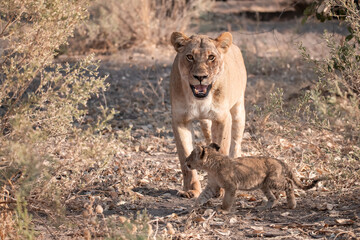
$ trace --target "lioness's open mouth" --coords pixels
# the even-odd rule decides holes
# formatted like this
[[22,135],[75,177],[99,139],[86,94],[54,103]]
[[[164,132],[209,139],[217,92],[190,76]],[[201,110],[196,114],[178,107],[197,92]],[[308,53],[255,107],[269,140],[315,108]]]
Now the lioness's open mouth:
[[208,94],[210,91],[212,87],[212,84],[206,85],[198,84],[200,85],[191,85],[190,83],[190,86],[195,97],[200,98],[205,98]]

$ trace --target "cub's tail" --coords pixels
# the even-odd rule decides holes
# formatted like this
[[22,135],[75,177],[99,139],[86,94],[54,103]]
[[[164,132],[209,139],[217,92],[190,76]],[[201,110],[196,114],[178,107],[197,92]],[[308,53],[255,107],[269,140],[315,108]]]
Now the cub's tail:
[[328,178],[326,177],[320,177],[313,179],[311,183],[307,184],[303,184],[294,174],[291,170],[289,178],[293,181],[296,186],[304,190],[307,190],[312,188],[316,186],[316,184],[320,181],[326,180]]

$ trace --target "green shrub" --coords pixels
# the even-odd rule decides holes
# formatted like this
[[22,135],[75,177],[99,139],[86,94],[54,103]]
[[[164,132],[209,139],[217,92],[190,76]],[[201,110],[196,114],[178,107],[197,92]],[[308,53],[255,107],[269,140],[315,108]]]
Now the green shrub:
[[[73,64],[57,64],[52,62],[60,46],[66,44],[68,37],[72,35],[75,27],[87,16],[88,1],[58,0],[37,1],[31,0],[18,1],[12,0],[0,1],[0,42],[1,46],[0,65],[1,69],[0,78],[0,198],[3,202],[0,206],[0,238],[35,238],[36,234],[32,226],[31,215],[27,209],[40,209],[50,215],[55,215],[54,221],[59,221],[66,206],[66,200],[74,194],[74,189],[79,189],[91,183],[83,180],[84,171],[90,167],[94,167],[96,172],[100,172],[112,160],[118,146],[117,141],[112,135],[104,137],[101,133],[105,128],[109,128],[106,122],[112,117],[114,112],[102,107],[103,115],[98,117],[93,125],[85,125],[84,118],[87,113],[87,102],[91,98],[106,90],[105,77],[99,77],[97,72],[98,64],[91,56]],[[70,174],[58,181],[66,172]],[[15,208],[16,214],[12,213]]]
[[359,7],[354,1],[342,0],[324,0],[320,1],[315,1],[311,8],[306,11],[307,15],[315,14],[317,18],[323,21],[334,18],[339,19],[348,30],[348,35],[341,39],[337,39],[334,35],[324,32],[324,40],[327,44],[329,55],[326,59],[320,60],[313,60],[310,55],[302,45],[301,48],[303,55],[308,61],[312,63],[319,78],[316,88],[311,92],[310,97],[316,110],[318,119],[326,119],[329,127],[333,127],[346,128],[349,137],[359,140],[358,138],[360,131],[360,70],[360,14]]

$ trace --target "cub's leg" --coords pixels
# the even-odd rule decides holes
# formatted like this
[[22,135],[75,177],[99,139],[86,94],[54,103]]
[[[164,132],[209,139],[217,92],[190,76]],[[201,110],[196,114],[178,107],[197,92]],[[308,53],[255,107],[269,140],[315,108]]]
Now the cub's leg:
[[267,197],[268,201],[265,207],[263,208],[268,209],[269,209],[273,207],[277,204],[277,199],[269,187],[270,186],[264,185],[261,189],[266,197]]
[[204,120],[200,120],[200,125],[205,139],[206,145],[208,145],[212,142],[211,129],[211,122],[212,124],[211,120],[203,119]]
[[195,204],[196,207],[198,207],[204,204],[214,197],[218,194],[220,188],[216,182],[211,176],[212,175],[208,175],[208,183],[206,187],[203,192],[201,192],[200,196],[196,199]]
[[285,190],[286,191],[287,201],[288,207],[291,209],[295,209],[296,205],[296,201],[294,193],[294,184],[292,180],[291,179],[287,179]]
[[220,148],[219,152],[228,156],[230,148],[231,129],[231,116],[229,112],[229,114],[225,114],[221,116],[221,118],[212,121],[212,125],[211,130],[212,134],[213,142],[219,144]]
[[232,116],[231,137],[230,157],[235,158],[240,157],[241,151],[241,144],[243,136],[245,125],[245,114],[244,99],[242,98],[239,102],[232,107],[230,111]]
[[190,154],[193,149],[192,130],[192,126],[190,121],[186,122],[187,123],[182,122],[178,122],[174,121],[175,117],[173,117],[173,130],[177,148],[177,150],[183,175],[183,191],[179,192],[179,195],[190,198],[199,196],[201,191],[201,187],[196,170],[189,170],[185,163],[186,157],[190,155]]
[[236,188],[236,186],[225,187],[225,195],[223,199],[223,203],[222,204],[221,209],[225,211],[229,211],[234,202],[235,198]]

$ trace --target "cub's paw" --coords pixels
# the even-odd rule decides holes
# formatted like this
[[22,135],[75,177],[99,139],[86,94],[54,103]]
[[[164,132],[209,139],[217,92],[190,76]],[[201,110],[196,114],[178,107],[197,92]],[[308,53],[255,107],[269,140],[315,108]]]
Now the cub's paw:
[[177,194],[178,196],[186,198],[197,198],[200,194],[200,192],[196,190],[191,190],[185,191],[179,190]]
[[230,212],[230,208],[223,208],[222,206],[218,206],[216,209],[217,212],[221,214],[226,214]]

